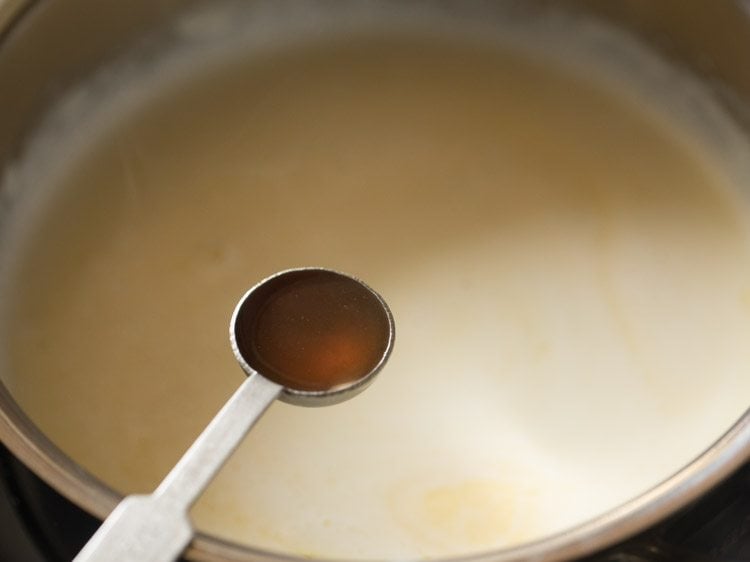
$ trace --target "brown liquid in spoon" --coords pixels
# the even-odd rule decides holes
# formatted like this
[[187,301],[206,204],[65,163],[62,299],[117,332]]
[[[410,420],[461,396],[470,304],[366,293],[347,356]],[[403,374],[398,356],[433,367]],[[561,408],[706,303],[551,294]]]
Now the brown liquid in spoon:
[[374,370],[382,359],[389,344],[391,334],[388,313],[376,295],[360,282],[341,274],[325,270],[296,270],[265,281],[237,312],[235,331],[237,347],[247,363],[265,377],[288,388],[305,391],[326,391],[356,382]]

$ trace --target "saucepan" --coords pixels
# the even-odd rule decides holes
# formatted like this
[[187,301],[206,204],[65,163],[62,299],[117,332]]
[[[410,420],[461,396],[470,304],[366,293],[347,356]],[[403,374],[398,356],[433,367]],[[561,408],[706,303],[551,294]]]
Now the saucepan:
[[[26,153],[39,127],[51,128],[49,113],[64,98],[84,116],[89,106],[98,104],[97,93],[71,98],[78,85],[92,79],[101,84],[111,61],[121,69],[132,51],[141,63],[169,42],[175,23],[195,11],[204,15],[181,27],[205,42],[215,28],[228,23],[221,15],[221,4],[171,0],[122,2],[113,0],[0,0],[0,167],[6,180]],[[750,127],[750,65],[745,54],[750,52],[750,5],[743,1],[614,0],[607,2],[576,0],[557,2],[525,1],[469,2],[470,9],[446,2],[370,2],[356,3],[316,2],[279,3],[281,13],[306,12],[313,23],[318,5],[331,13],[386,7],[395,28],[405,21],[418,22],[421,12],[437,5],[443,21],[463,21],[462,9],[478,14],[501,12],[519,20],[531,20],[553,10],[558,22],[585,18],[621,30],[683,74],[690,75],[708,91],[738,132]],[[750,414],[740,412],[688,460],[629,499],[550,534],[499,547],[458,554],[447,551],[445,559],[459,561],[556,561],[586,556],[627,539],[684,508],[731,475],[750,458]],[[65,449],[41,424],[20,405],[25,401],[14,392],[13,373],[0,373],[0,439],[24,464],[66,498],[98,518],[105,518],[121,498],[123,493],[79,463],[75,453]],[[197,560],[303,560],[318,554],[291,549],[294,555],[260,545],[244,545],[211,533],[199,532],[184,556]],[[453,491],[468,498],[467,506],[497,492],[482,480]],[[1,221],[11,220],[17,210],[15,202],[20,196],[7,181],[0,199]],[[217,261],[233,259],[231,255],[196,245],[196,250],[207,259],[204,280],[213,274],[209,266]],[[75,403],[83,418],[97,406],[71,392],[65,399]],[[450,512],[448,496],[432,495],[432,514]],[[186,123],[186,135],[211,134],[210,123],[200,132]],[[474,319],[459,315],[449,324],[457,329]],[[742,391],[728,383],[717,391],[734,396]],[[139,155],[124,155],[136,163],[125,171],[137,175]],[[482,283],[468,273],[462,282],[469,288]],[[293,125],[274,136],[285,145],[284,135],[296,132]],[[420,256],[400,261],[401,268],[414,267]],[[409,484],[390,494],[409,497]],[[604,438],[601,443],[602,450],[621,446]],[[503,501],[496,501],[484,515],[501,509]],[[407,388],[403,393],[428,393],[430,389]],[[201,297],[181,308],[186,316]],[[248,220],[269,220],[248,210]],[[274,20],[270,20],[256,28],[263,34]],[[678,383],[671,391],[678,397],[684,389]],[[638,404],[632,404],[632,417],[640,416]],[[452,436],[449,422],[439,430]],[[235,20],[232,29],[242,27],[246,20]],[[447,339],[434,353],[450,348]],[[546,346],[539,344],[538,357],[544,357]],[[362,77],[350,81],[355,87],[367,79]],[[41,396],[50,391],[41,387],[33,390]],[[299,92],[295,94],[314,98],[315,92]],[[339,155],[345,170],[349,155]],[[268,111],[274,110],[274,100],[266,100]],[[390,248],[389,256],[398,256],[399,248]],[[55,276],[54,268],[37,274]],[[320,485],[334,487],[337,483],[331,479]],[[356,143],[367,145],[365,137],[358,136]],[[310,232],[292,236],[316,238]],[[576,318],[570,318],[570,329],[575,330]],[[318,265],[291,263],[287,267]],[[458,204],[456,213],[469,212]],[[399,305],[393,311],[399,324]],[[348,436],[355,442],[368,437]],[[243,280],[249,287],[258,279]],[[418,155],[419,147],[406,145]],[[531,329],[521,321],[519,330]],[[365,548],[360,558],[370,559]],[[165,341],[173,334],[166,328]],[[320,212],[313,204],[309,213]],[[627,407],[618,405],[620,416]],[[268,169],[267,174],[286,173]],[[532,392],[524,399],[534,402]],[[607,372],[598,381],[606,381]]]

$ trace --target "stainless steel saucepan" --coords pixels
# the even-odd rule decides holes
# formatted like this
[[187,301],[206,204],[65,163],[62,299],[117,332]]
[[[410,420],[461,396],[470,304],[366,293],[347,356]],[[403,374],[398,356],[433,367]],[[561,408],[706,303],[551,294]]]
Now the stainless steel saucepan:
[[[34,127],[43,111],[66,89],[106,61],[126,50],[131,43],[167,22],[192,3],[176,0],[0,0],[0,170],[16,156],[24,139]],[[520,0],[512,3],[519,10],[543,10],[550,3],[558,9],[589,13],[625,28],[709,82],[740,123],[750,123],[742,105],[750,102],[750,4],[744,1],[684,0],[585,0],[558,2]],[[608,513],[555,536],[510,549],[455,560],[464,562],[557,561],[588,555],[644,530],[700,497],[750,459],[750,413],[746,414],[714,443],[707,443],[705,452],[673,476],[629,502]],[[122,498],[67,457],[33,424],[0,381],[0,439],[27,466],[67,498],[99,518],[104,518]],[[185,556],[198,560],[297,560],[254,550],[205,535],[198,535]],[[13,212],[12,199],[0,198],[0,215]]]

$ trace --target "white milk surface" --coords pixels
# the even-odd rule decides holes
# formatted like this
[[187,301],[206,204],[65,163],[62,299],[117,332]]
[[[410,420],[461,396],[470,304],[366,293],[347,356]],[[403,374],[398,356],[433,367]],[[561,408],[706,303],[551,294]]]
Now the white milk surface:
[[240,19],[204,14],[178,26],[160,58],[146,64],[122,62],[67,97],[4,179],[4,188],[18,197],[16,212],[5,225],[2,277],[3,379],[29,416],[71,457],[121,492],[150,492],[243,378],[228,345],[228,322],[235,303],[249,286],[277,270],[314,264],[356,274],[381,293],[394,311],[397,333],[394,355],[371,389],[348,403],[318,410],[274,404],[192,512],[200,530],[259,548],[311,557],[402,559],[466,554],[540,538],[600,514],[648,489],[700,454],[744,412],[750,393],[750,252],[745,139],[703,88],[626,37],[590,23],[552,17],[541,22],[450,25],[416,17],[386,33],[371,13],[298,18],[287,12],[286,27],[261,26],[263,33],[244,35]]

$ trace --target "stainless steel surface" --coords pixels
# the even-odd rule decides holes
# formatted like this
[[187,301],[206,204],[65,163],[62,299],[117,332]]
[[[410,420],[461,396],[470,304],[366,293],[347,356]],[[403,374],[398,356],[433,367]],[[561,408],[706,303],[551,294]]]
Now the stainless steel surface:
[[[114,0],[52,0],[35,3],[16,0],[0,0],[0,123],[0,169],[21,147],[25,136],[37,120],[40,112],[60,91],[173,15],[182,5],[176,0],[135,0],[125,3]],[[589,12],[612,21],[636,34],[711,83],[740,119],[747,119],[742,104],[750,101],[750,65],[745,54],[750,52],[750,20],[746,2],[703,0],[634,0],[547,2],[509,1],[519,12],[553,5],[556,9]],[[643,495],[601,517],[560,534],[521,547],[459,559],[465,562],[556,561],[583,556],[628,537],[688,504],[736,470],[750,455],[750,413],[746,413],[731,429],[688,466]],[[0,384],[0,439],[28,466],[67,497],[97,516],[103,517],[118,503],[118,494],[79,467],[48,440],[21,411],[6,388]],[[185,555],[194,560],[303,560],[256,550],[200,535]]]
[[254,373],[245,380],[165,478],[153,494],[127,496],[116,508],[76,558],[77,562],[111,561],[154,562],[176,559],[192,538],[193,530],[187,512],[245,436],[280,393],[283,387]]

